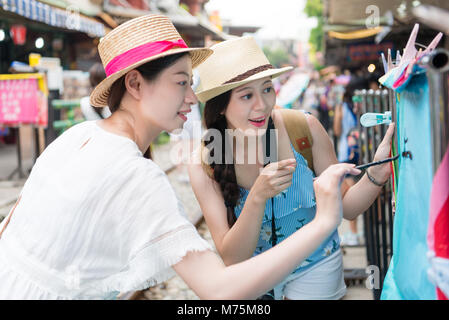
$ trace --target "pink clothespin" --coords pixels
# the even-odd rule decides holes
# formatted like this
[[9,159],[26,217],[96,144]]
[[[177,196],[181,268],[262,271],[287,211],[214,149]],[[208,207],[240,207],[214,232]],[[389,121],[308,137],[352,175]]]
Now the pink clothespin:
[[435,38],[432,41],[426,49],[420,54],[418,54],[417,59],[418,59],[429,53],[435,49],[439,43],[442,38],[443,34],[444,33],[439,32]]
[[[417,56],[417,51],[415,45],[416,40],[419,29],[419,24],[415,24],[407,43],[402,56],[398,65],[396,69],[396,76],[395,74],[396,80],[394,84],[393,83],[393,88],[396,88],[406,81],[412,70],[416,56]],[[401,74],[398,73],[401,72]]]
[[407,44],[404,50],[403,55],[400,62],[399,67],[401,67],[405,64],[407,64],[411,62],[416,56],[417,51],[415,47],[415,44],[417,36],[419,29],[419,24],[415,24],[415,25],[408,40]]
[[411,75],[413,68],[415,64],[418,60],[418,58],[422,53],[422,49],[420,48],[416,55],[416,56],[409,64],[406,70],[405,77],[406,78],[407,78]]

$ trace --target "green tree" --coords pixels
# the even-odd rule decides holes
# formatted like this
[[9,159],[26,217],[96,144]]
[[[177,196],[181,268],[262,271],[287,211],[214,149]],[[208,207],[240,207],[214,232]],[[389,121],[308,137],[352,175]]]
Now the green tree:
[[322,51],[323,45],[323,26],[324,22],[323,15],[323,0],[307,0],[304,11],[309,17],[315,17],[317,20],[317,26],[311,30],[309,41],[312,47],[315,52]]
[[323,13],[323,4],[322,0],[307,0],[304,11],[309,17],[321,17]]
[[288,64],[289,62],[289,58],[288,54],[284,49],[280,48],[271,49],[270,47],[263,47],[264,54],[265,54],[272,65],[278,68],[282,66],[282,64]]

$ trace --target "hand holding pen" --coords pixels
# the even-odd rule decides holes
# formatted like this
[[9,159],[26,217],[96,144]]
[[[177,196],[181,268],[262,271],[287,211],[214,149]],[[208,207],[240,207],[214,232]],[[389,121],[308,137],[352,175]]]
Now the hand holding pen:
[[357,166],[354,168],[361,170],[366,169],[372,166],[378,165],[389,162],[393,161],[399,158],[399,155],[394,156],[396,157],[389,158],[382,160],[369,163]]

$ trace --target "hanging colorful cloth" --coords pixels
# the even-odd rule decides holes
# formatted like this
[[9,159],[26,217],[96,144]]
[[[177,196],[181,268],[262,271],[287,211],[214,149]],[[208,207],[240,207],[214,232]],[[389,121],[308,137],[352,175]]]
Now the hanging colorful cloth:
[[[435,299],[435,286],[428,280],[427,271],[430,265],[427,256],[428,249],[426,240],[429,215],[430,195],[432,182],[430,122],[429,101],[429,89],[426,75],[418,65],[414,65],[408,77],[404,80],[404,73],[410,65],[404,64],[389,71],[380,81],[386,86],[393,89],[397,92],[397,104],[396,111],[398,144],[397,151],[401,156],[398,160],[398,168],[399,175],[395,181],[396,189],[396,209],[393,232],[393,254],[387,274],[384,281],[381,299],[405,299],[409,300],[422,299]],[[404,81],[400,87],[393,86],[401,76]]]
[[449,294],[449,151],[447,151],[435,175],[433,182],[431,198],[429,224],[428,235],[427,239],[429,250],[429,256],[431,267],[429,270],[429,277],[437,287],[437,296],[439,300],[448,300]]

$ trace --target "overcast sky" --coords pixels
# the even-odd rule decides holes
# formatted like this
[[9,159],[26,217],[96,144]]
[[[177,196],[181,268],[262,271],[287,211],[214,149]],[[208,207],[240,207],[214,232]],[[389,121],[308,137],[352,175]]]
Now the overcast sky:
[[222,19],[230,20],[232,24],[239,25],[261,26],[263,28],[257,32],[257,36],[263,38],[295,38],[304,41],[308,40],[310,29],[316,25],[316,20],[308,18],[303,12],[306,0],[210,0],[205,7],[208,12],[212,12],[214,10],[218,10]]

